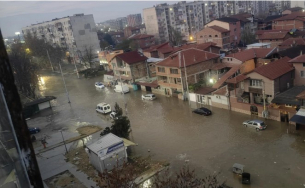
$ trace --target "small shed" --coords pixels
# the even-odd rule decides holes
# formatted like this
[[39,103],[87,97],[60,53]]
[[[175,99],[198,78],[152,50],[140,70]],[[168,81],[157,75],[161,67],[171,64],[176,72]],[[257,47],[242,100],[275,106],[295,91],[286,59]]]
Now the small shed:
[[45,96],[45,97],[38,99],[36,99],[30,102],[24,104],[24,110],[23,108],[24,116],[27,118],[35,114],[36,113],[40,112],[42,110],[47,109],[52,107],[50,103],[51,99],[52,100],[57,98],[53,96]]
[[86,150],[87,154],[88,154],[90,163],[101,173],[103,173],[107,168],[107,171],[111,171],[117,164],[121,166],[124,162],[127,162],[127,153],[126,149],[127,149],[124,144],[124,140],[121,138],[111,133],[110,133],[106,135],[105,135],[95,142],[87,146],[85,150]]

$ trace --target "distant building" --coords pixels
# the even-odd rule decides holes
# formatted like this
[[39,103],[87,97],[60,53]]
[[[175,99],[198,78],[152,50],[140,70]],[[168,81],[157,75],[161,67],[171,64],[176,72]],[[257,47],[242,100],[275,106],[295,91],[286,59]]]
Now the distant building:
[[305,8],[305,1],[291,1],[291,8],[296,7],[298,7]]
[[124,36],[127,38],[135,34],[140,34],[141,32],[141,27],[128,27],[124,28]]
[[[292,63],[295,68],[296,72],[295,70],[295,77],[294,84],[298,86],[305,85],[305,50],[304,51],[304,52],[301,51],[300,56],[299,56],[295,58],[290,60],[289,63]],[[304,53],[304,55],[302,54],[303,53]]]
[[215,44],[221,48],[226,49],[230,48],[231,44],[230,39],[230,31],[227,29],[214,25],[205,28],[197,33],[196,36],[196,40],[198,44],[210,42],[217,43]]
[[155,45],[155,40],[153,35],[139,34],[135,35],[132,35],[129,39],[135,42],[138,48],[139,49],[143,50],[149,48],[151,46]]
[[99,41],[97,35],[96,26],[94,20],[93,15],[75,14],[76,15],[61,18],[57,18],[50,21],[45,22],[36,24],[22,28],[23,35],[29,33],[32,35],[36,35],[38,38],[43,39],[47,42],[51,44],[57,45],[68,50],[70,56],[74,56],[77,62],[79,62],[80,58],[85,55],[85,48],[92,48],[92,51],[95,58],[98,58],[98,53],[100,50]]
[[304,8],[300,7],[292,7],[294,8],[289,8],[283,11],[282,14],[283,15],[285,15],[297,12],[304,12]]
[[296,12],[289,14],[279,18],[273,20],[272,27],[272,29],[276,30],[283,29],[289,30],[293,29],[297,29],[302,31],[305,30],[305,12]]
[[142,19],[141,14],[130,14],[132,15],[128,15],[127,18],[127,25],[131,27],[133,27],[138,26],[142,24]]

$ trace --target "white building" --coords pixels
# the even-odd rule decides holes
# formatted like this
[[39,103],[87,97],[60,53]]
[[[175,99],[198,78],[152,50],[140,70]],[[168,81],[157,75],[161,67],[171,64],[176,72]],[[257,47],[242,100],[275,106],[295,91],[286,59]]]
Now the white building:
[[42,39],[51,44],[57,45],[63,48],[67,49],[71,56],[75,56],[76,61],[79,62],[80,58],[85,55],[85,49],[92,49],[92,54],[96,55],[96,58],[98,58],[98,53],[100,50],[99,41],[97,35],[96,26],[94,20],[93,15],[75,14],[76,15],[61,18],[57,18],[52,20],[41,23],[35,24],[22,28],[23,35],[26,35],[28,33],[35,35],[39,38]]
[[89,157],[90,162],[98,171],[102,173],[107,169],[107,171],[111,171],[117,164],[121,165],[125,162],[127,162],[127,153],[126,149],[128,149],[124,146],[124,142],[123,139],[118,137],[115,135],[111,133],[108,134],[102,137],[97,141],[89,145],[85,149]]
[[305,1],[291,1],[291,5],[290,3],[291,7],[291,8],[298,7],[305,8]]

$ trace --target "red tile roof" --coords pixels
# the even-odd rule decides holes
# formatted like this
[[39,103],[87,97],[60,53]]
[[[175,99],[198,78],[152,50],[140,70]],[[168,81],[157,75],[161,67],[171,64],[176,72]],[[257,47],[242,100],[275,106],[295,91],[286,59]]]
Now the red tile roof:
[[259,36],[258,37],[259,40],[263,40],[274,39],[281,39],[285,38],[285,36],[289,33],[287,32],[283,31],[285,32],[277,31],[279,32],[266,32]]
[[255,35],[263,35],[261,34],[266,33],[273,32],[271,33],[276,32],[287,32],[288,34],[289,30],[257,30],[255,33]]
[[285,57],[283,58],[273,62],[268,63],[267,65],[263,65],[253,70],[255,72],[263,76],[272,80],[273,80],[281,76],[294,69],[294,67],[290,64],[287,62],[291,59],[289,57]]
[[221,87],[221,88],[217,90],[212,93],[214,95],[223,95],[223,96],[227,94],[227,90],[226,86],[225,86]]
[[175,53],[184,49],[194,48],[202,50],[207,50],[209,47],[213,46],[213,47],[221,49],[219,48],[221,47],[215,46],[218,44],[211,42],[206,42],[208,43],[194,44],[186,44],[179,47],[174,47],[174,51],[173,49],[172,53]]
[[129,38],[132,39],[142,39],[154,37],[154,35],[140,34],[136,34],[138,35],[135,35]]
[[297,99],[301,99],[305,100],[305,91],[302,92],[296,96]]
[[291,47],[291,45],[305,45],[305,39],[301,38],[290,38],[286,39],[283,43],[280,44],[281,47]]
[[298,20],[305,21],[304,16],[305,18],[305,12],[294,12],[292,13],[287,15],[276,19],[273,21],[277,21],[290,20],[296,20],[294,19]]
[[274,48],[250,48],[252,49],[247,49],[243,51],[231,54],[230,54],[224,57],[231,57],[239,60],[243,62],[244,62],[251,59],[258,58],[263,58],[267,56],[270,53],[276,49]]
[[130,65],[131,64],[137,63],[143,61],[144,61],[148,58],[146,57],[142,54],[136,51],[131,51],[133,52],[128,52],[120,54],[115,57],[117,57],[121,59],[125,62]]
[[230,32],[230,31],[224,28],[214,25],[212,26],[208,27],[222,33],[229,32]]
[[169,53],[173,51],[175,49],[173,47],[169,46],[165,46],[163,47],[158,49],[159,52],[163,54]]
[[144,50],[144,52],[148,52],[159,51],[162,53],[161,51],[162,51],[161,49],[165,48],[166,50],[162,50],[165,51],[166,51],[168,50],[166,49],[172,48],[173,49],[169,44],[169,42],[165,42],[165,43],[158,45],[151,46],[149,49]]
[[[220,56],[219,55],[201,50],[192,48],[190,49],[188,49],[177,52],[176,53],[169,56],[165,59],[155,64],[158,66],[175,67],[179,68],[184,66],[183,55],[185,59],[185,66],[190,66],[199,63],[204,62],[209,60],[218,58]],[[207,69],[208,69],[213,65],[207,65]]]
[[303,55],[301,55],[294,58],[289,61],[289,63],[305,63],[305,54]]
[[213,88],[217,88],[216,89],[223,85],[223,84],[227,79],[233,75],[239,70],[239,66],[235,66],[233,67],[220,78],[213,86]]
[[214,89],[216,88],[207,87],[203,87],[201,88],[194,92],[194,93],[198,94],[202,94],[203,95],[208,94],[216,90]]
[[248,78],[248,77],[242,74],[240,75],[239,75],[233,78],[226,80],[226,83],[231,83],[236,84]]

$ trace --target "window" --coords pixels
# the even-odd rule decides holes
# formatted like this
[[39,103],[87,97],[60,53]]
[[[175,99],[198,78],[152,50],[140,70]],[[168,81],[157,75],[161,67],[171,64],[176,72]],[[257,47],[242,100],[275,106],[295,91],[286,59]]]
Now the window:
[[291,107],[293,106],[289,104],[285,104],[285,107]]
[[209,37],[212,37],[210,34]]
[[302,78],[305,78],[305,71],[300,71],[300,74]]
[[218,35],[215,35],[215,37],[218,37]]
[[181,84],[181,78],[174,78],[175,85],[176,84],[182,85]]
[[158,72],[162,72],[165,73],[165,68],[163,67],[158,67]]
[[171,67],[170,72],[172,74],[178,74],[178,69],[172,69]]
[[287,88],[290,88],[290,83],[287,83]]
[[303,63],[303,67],[305,67],[305,63]]
[[262,85],[262,84],[261,80],[251,80],[250,82],[250,86],[255,87],[261,87]]

